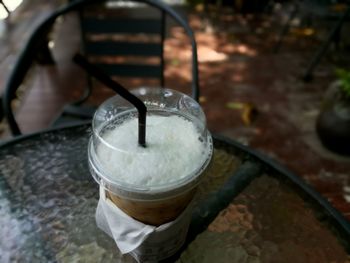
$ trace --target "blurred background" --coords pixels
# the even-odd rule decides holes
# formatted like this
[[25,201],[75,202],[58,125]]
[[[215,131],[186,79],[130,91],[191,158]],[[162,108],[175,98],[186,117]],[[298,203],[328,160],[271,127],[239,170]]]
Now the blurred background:
[[[229,137],[253,148],[278,161],[303,178],[324,196],[350,220],[350,123],[350,25],[349,4],[345,1],[323,1],[209,0],[169,1],[168,4],[173,5],[190,24],[195,33],[198,46],[199,74],[201,92],[200,101],[205,111],[211,132]],[[36,60],[17,92],[15,100],[11,102],[23,133],[29,133],[48,128],[67,103],[80,99],[88,81],[85,73],[72,62],[73,55],[81,49],[82,42],[78,13],[70,13],[57,20],[46,41],[53,60]],[[16,60],[35,27],[52,12],[67,2],[62,0],[2,0],[0,6],[0,92],[3,93]],[[164,43],[165,65],[165,87],[189,92],[191,77],[191,46],[183,30],[167,20],[167,32]],[[97,105],[113,94],[107,89],[98,84],[93,86],[91,95],[87,99],[86,104]],[[129,88],[157,85],[152,79],[122,78],[117,79]],[[1,140],[11,137],[6,119],[2,118],[0,129]],[[135,6],[122,1],[123,15],[132,16]]]

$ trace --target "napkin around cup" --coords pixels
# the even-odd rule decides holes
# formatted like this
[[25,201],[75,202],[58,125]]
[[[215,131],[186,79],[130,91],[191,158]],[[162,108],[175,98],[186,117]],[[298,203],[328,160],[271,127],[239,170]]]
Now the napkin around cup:
[[105,190],[100,186],[100,197],[96,212],[96,220],[97,226],[115,240],[118,247],[122,254],[128,253],[137,248],[151,233],[155,231],[156,227],[154,226],[144,224],[134,219],[126,214],[115,205],[110,199],[106,198]]
[[186,237],[188,227],[191,217],[193,202],[191,202],[185,210],[173,221],[164,224],[157,227],[155,226],[145,224],[134,219],[118,208],[110,199],[106,198],[105,190],[100,185],[100,197],[96,212],[96,222],[98,227],[112,238],[123,255],[129,253],[139,261],[147,261],[150,259],[155,259],[159,260],[167,257],[175,253],[182,245]]

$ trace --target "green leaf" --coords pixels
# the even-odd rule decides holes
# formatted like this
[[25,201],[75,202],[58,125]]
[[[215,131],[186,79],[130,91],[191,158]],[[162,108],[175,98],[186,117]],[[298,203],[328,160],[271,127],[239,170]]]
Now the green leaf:
[[347,99],[350,99],[350,71],[343,69],[338,68],[335,72],[340,82],[340,88],[343,93]]
[[230,109],[241,109],[243,108],[243,104],[239,102],[228,102],[230,103],[226,103],[226,107]]

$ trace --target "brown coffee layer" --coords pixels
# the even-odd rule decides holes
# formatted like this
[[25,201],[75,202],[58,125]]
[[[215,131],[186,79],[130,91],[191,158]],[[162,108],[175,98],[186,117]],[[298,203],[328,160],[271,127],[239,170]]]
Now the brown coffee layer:
[[195,189],[185,193],[168,199],[156,201],[150,201],[134,200],[124,199],[118,196],[106,191],[106,197],[108,198],[123,211],[130,216],[137,220],[142,222],[146,224],[158,226],[165,223],[172,221],[181,214],[190,202],[195,194]]

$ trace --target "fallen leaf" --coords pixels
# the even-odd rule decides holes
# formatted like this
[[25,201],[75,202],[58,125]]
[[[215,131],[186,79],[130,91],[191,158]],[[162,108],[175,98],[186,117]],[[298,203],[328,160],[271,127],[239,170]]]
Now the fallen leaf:
[[244,103],[238,102],[228,102],[230,103],[226,103],[226,107],[230,109],[243,109],[244,105]]
[[243,109],[243,111],[241,115],[242,120],[245,125],[250,125],[255,118],[258,112],[256,108],[252,104],[248,103],[245,103]]
[[241,118],[244,125],[250,125],[255,118],[258,112],[256,108],[253,104],[249,103],[235,102],[226,103],[225,107],[233,110],[240,110],[241,112]]

